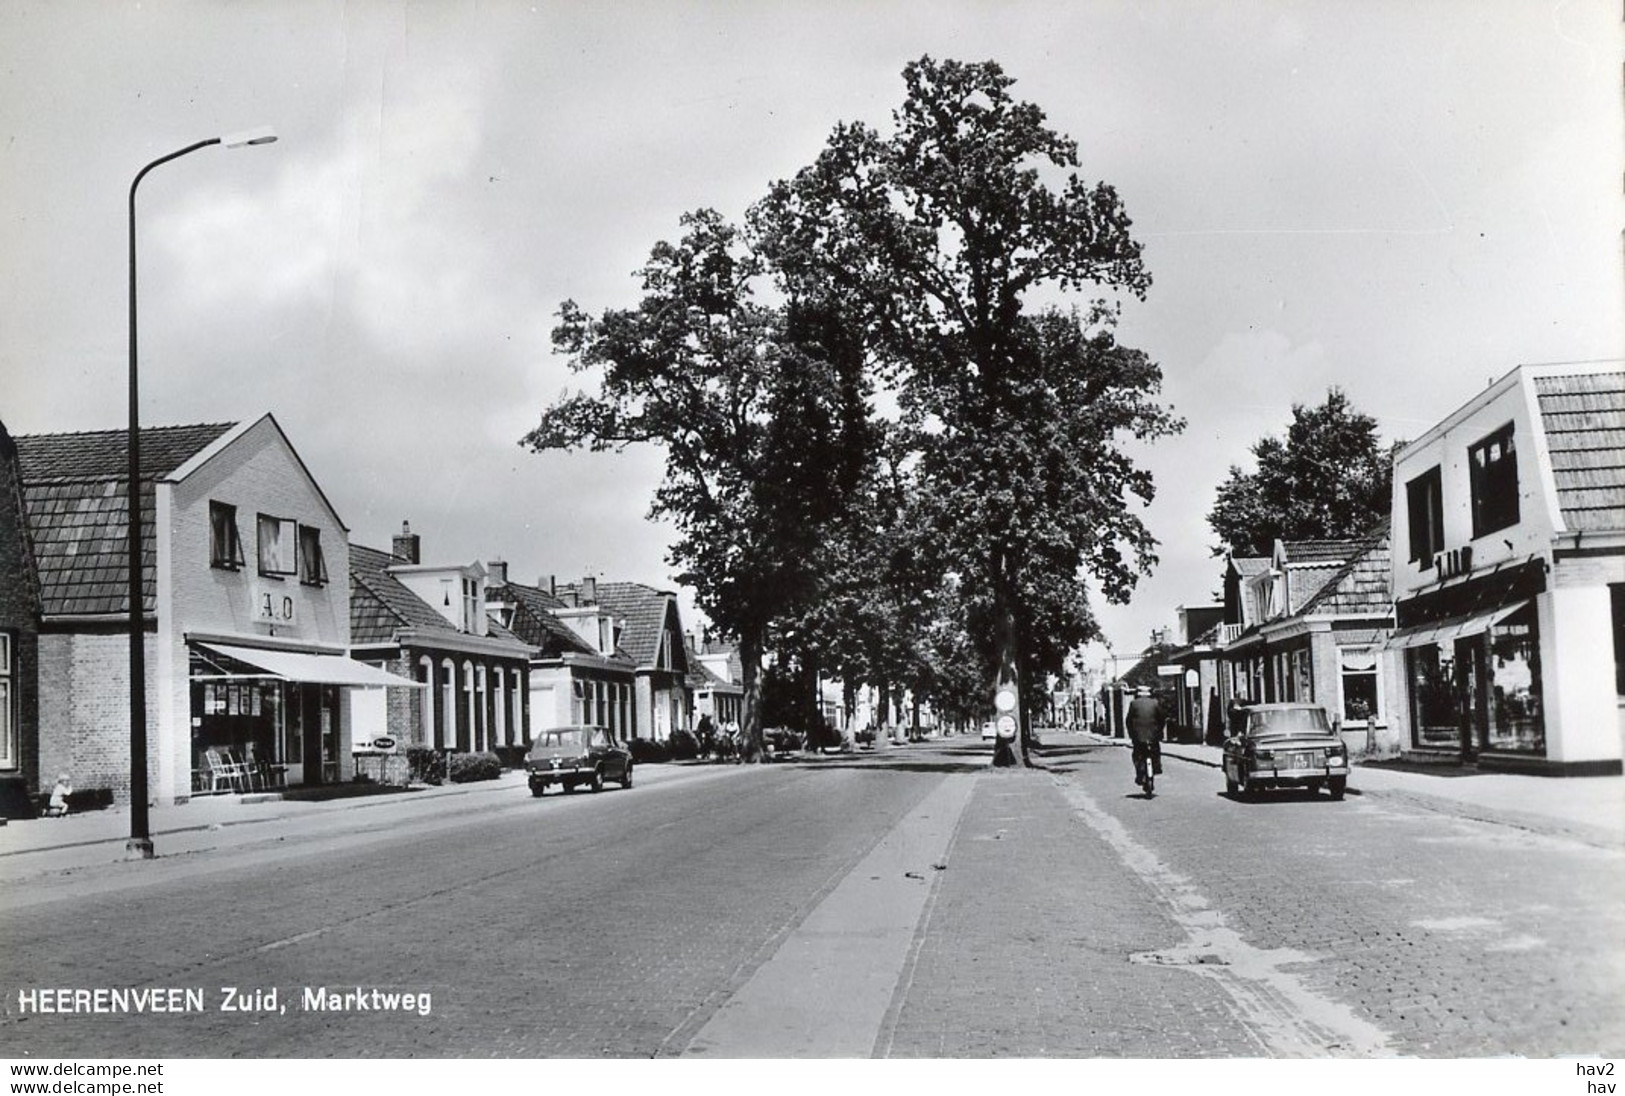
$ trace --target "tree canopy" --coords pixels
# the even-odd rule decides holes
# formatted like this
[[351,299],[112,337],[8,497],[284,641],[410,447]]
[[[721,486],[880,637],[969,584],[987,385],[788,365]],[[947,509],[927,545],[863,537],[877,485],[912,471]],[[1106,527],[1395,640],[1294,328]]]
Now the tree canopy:
[[[679,529],[671,555],[710,619],[740,639],[749,687],[764,644],[775,636],[843,673],[947,692],[966,708],[965,675],[941,661],[969,653],[987,683],[1003,636],[1030,695],[1071,649],[1097,635],[1085,582],[1120,602],[1155,562],[1155,540],[1138,515],[1154,483],[1121,449],[1125,439],[1153,440],[1182,426],[1157,400],[1161,371],[1144,353],[1118,343],[1114,329],[1123,297],[1142,299],[1151,282],[1122,203],[1111,185],[1080,180],[1076,144],[1048,127],[1040,107],[1011,97],[1012,81],[995,62],[968,64],[922,58],[904,68],[905,97],[888,136],[857,122],[838,125],[815,161],[750,208],[742,231],[710,211],[686,216],[681,244],[657,244],[644,271],[640,307],[593,317],[566,301],[554,342],[576,369],[601,373],[601,391],[567,398],[547,410],[525,443],[537,449],[659,443],[668,460],[652,509]],[[745,727],[753,731],[754,693],[747,688]],[[1103,292],[1101,299],[1067,300],[1084,289]]]
[[657,243],[640,275],[645,296],[637,308],[590,315],[570,300],[561,306],[553,340],[575,370],[596,372],[599,391],[566,396],[549,408],[521,443],[537,450],[585,447],[600,451],[642,443],[658,444],[665,452],[665,473],[652,501],[651,516],[671,519],[678,533],[669,556],[700,607],[717,626],[740,639],[747,689],[747,748],[759,743],[755,684],[773,621],[797,609],[815,590],[821,531],[837,511],[867,455],[861,410],[855,414],[847,401],[862,400],[861,380],[842,375],[842,356],[819,345],[820,325],[756,301],[753,286],[761,266],[737,229],[713,211],[698,211],[682,218],[686,233],[678,244]]
[[1375,419],[1356,410],[1342,391],[1333,387],[1322,404],[1312,407],[1294,404],[1286,437],[1267,436],[1250,446],[1257,468],[1249,473],[1234,465],[1218,490],[1208,521],[1220,542],[1215,555],[1267,556],[1277,540],[1347,539],[1365,535],[1389,514],[1392,471],[1392,448],[1381,444]]
[[[857,124],[839,126],[814,164],[779,185],[751,212],[751,223],[786,292],[838,297],[871,335],[876,376],[894,386],[910,451],[914,502],[946,570],[961,577],[971,634],[989,654],[1001,629],[1013,631],[1024,671],[1059,670],[1065,652],[1096,634],[1084,581],[1091,574],[1110,598],[1121,601],[1155,561],[1155,541],[1132,503],[1151,500],[1153,483],[1118,447],[1123,438],[1152,439],[1178,429],[1181,423],[1155,402],[1161,371],[1144,354],[1115,340],[1116,301],[1061,308],[1039,302],[1040,296],[1092,288],[1139,298],[1151,283],[1116,190],[1079,179],[1076,144],[1047,127],[1042,109],[1011,97],[1012,80],[993,62],[971,64],[922,58],[904,69],[907,94],[889,137]],[[1045,178],[1066,173],[1055,187]]]

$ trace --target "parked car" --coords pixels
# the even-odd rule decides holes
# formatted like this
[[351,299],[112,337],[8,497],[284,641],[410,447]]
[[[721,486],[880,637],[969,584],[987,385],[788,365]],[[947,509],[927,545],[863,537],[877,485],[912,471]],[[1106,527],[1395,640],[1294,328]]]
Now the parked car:
[[594,792],[601,791],[606,779],[617,779],[623,788],[631,788],[633,781],[633,762],[629,751],[616,743],[608,730],[600,726],[580,725],[554,728],[539,732],[526,757],[529,788],[534,796],[542,796],[549,785],[558,784],[570,791],[581,785],[588,785]]
[[990,720],[981,724],[981,739],[984,741],[992,741],[997,737],[996,724]]
[[1223,747],[1223,769],[1228,793],[1243,792],[1250,796],[1265,788],[1306,787],[1313,793],[1326,785],[1333,799],[1343,799],[1349,771],[1348,750],[1329,723],[1324,709],[1311,703],[1261,704],[1237,711],[1238,719]]

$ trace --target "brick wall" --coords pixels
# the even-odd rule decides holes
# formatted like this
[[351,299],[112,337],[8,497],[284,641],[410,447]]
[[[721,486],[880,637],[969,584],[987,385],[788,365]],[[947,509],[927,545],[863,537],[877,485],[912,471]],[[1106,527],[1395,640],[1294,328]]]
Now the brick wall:
[[[129,641],[125,633],[45,633],[39,640],[39,768],[45,783],[53,782],[58,773],[69,772],[76,789],[111,788],[117,803],[129,803]],[[157,797],[158,723],[155,708],[150,702],[156,681],[153,635],[146,636],[146,670],[148,694],[147,730],[149,802]]]

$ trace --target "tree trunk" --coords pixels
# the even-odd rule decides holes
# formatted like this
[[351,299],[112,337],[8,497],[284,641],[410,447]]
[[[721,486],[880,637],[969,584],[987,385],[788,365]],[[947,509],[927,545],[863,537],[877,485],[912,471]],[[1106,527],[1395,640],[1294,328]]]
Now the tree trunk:
[[743,715],[739,747],[742,760],[748,762],[760,761],[764,753],[761,734],[761,666],[763,654],[763,645],[760,630],[754,630],[741,633],[740,652],[744,682]]

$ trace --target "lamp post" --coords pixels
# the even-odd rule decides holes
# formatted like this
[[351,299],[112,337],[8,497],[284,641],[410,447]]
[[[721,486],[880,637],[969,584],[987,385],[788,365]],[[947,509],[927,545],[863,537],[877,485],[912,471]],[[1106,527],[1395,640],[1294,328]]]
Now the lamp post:
[[275,142],[276,136],[268,127],[200,141],[151,161],[134,176],[129,193],[129,327],[127,477],[128,620],[129,639],[131,771],[130,775],[131,831],[126,848],[130,858],[150,859],[155,855],[149,829],[144,640],[144,606],[142,566],[137,331],[136,191],[143,178],[154,168],[208,146],[245,147]]

